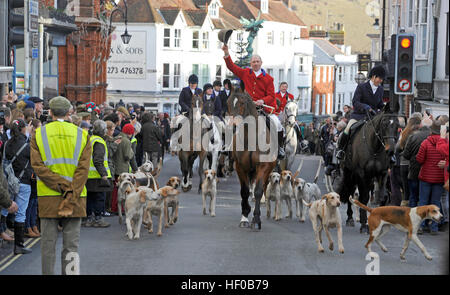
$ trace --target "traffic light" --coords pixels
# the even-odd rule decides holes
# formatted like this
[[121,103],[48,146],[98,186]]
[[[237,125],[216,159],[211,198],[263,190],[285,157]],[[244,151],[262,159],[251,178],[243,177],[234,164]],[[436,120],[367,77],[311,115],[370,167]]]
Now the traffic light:
[[46,62],[52,59],[53,57],[53,49],[51,49],[51,47],[53,43],[53,37],[50,33],[44,32],[43,49],[43,61]]
[[399,34],[396,38],[396,45],[395,68],[395,82],[394,93],[400,95],[413,94],[414,88],[414,63],[415,48],[414,50],[415,36],[412,34]]
[[10,47],[15,46],[24,46],[24,16],[13,12],[13,9],[20,8],[24,9],[24,0],[8,0],[9,7],[8,11],[8,30],[9,28],[8,37],[8,44]]

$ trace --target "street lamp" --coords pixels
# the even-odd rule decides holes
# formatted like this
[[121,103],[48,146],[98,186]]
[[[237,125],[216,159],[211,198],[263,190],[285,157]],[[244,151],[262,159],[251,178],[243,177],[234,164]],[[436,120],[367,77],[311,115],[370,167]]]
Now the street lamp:
[[124,44],[129,44],[130,40],[132,36],[128,33],[127,28],[127,24],[128,20],[127,19],[127,5],[126,0],[123,0],[123,2],[125,6],[125,14],[121,8],[117,7],[111,12],[110,17],[110,22],[108,34],[109,35],[111,34],[112,26],[112,22],[113,14],[116,12],[120,12],[125,20],[125,30],[124,34],[121,35],[122,40]]
[[375,30],[379,30],[380,26],[379,25],[379,19],[377,18],[375,18],[375,23],[374,21],[373,27]]

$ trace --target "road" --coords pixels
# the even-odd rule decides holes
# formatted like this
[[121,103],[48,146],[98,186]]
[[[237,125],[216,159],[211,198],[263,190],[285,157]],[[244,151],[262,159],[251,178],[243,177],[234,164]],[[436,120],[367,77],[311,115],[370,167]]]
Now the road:
[[[203,216],[201,196],[197,194],[198,176],[193,179],[194,190],[180,194],[180,206],[178,222],[170,228],[163,230],[163,237],[158,237],[154,234],[148,234],[143,227],[140,240],[129,241],[125,236],[126,226],[118,224],[118,217],[105,218],[112,225],[108,228],[82,228],[79,249],[81,274],[92,275],[144,274],[149,275],[251,275],[346,275],[350,274],[363,275],[369,262],[365,260],[367,252],[364,247],[369,235],[359,234],[359,227],[343,227],[344,255],[337,252],[337,240],[335,228],[331,233],[336,246],[332,253],[328,248],[328,241],[323,233],[325,253],[318,253],[309,218],[304,224],[295,219],[284,219],[280,221],[268,220],[265,216],[265,206],[262,207],[262,228],[260,232],[238,227],[241,216],[239,186],[237,177],[235,173],[228,178],[221,178],[218,187],[218,196],[216,210],[216,217]],[[382,240],[390,252],[384,254],[375,242],[372,249],[380,255],[380,273],[384,275],[417,275],[448,274],[449,248],[449,240],[448,231],[435,236],[425,234],[419,237],[433,257],[433,261],[427,261],[416,245],[411,242],[406,254],[407,262],[400,262],[399,254],[406,236],[393,228]],[[27,246],[32,244],[33,254],[14,256],[8,254],[12,247],[7,245],[0,250],[0,275],[41,275],[40,239],[28,239]],[[297,156],[294,167],[298,167],[301,158],[305,158],[300,176],[308,181],[312,181],[319,165],[319,156]],[[178,158],[167,156],[159,179],[160,184],[165,184],[169,176],[180,175]],[[60,273],[61,233],[57,248],[56,273]],[[326,190],[322,168],[318,183],[323,193]],[[342,205],[340,209],[344,225],[346,216],[345,212],[347,205]],[[288,212],[283,204],[283,216]]]

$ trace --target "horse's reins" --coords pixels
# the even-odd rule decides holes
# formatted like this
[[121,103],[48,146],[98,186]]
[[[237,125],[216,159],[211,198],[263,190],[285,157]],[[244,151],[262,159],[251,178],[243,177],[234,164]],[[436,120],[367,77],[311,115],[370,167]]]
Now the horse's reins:
[[[382,145],[385,150],[386,148],[386,147],[383,141],[377,131],[372,121],[373,121],[373,117],[371,120],[369,116],[369,120],[371,127],[372,127],[375,134],[377,138]],[[383,136],[383,139],[396,138],[393,136]],[[381,114],[381,116],[391,116],[393,117],[397,115],[393,115]],[[365,133],[363,133],[364,137],[365,139]]]

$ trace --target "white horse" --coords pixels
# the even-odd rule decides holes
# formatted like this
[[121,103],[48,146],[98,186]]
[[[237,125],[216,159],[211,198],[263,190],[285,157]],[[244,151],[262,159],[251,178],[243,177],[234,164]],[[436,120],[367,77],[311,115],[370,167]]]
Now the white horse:
[[297,108],[297,104],[292,101],[288,101],[284,109],[283,115],[284,117],[284,126],[286,134],[285,149],[285,153],[286,155],[284,160],[280,163],[282,170],[288,170],[292,171],[291,169],[294,162],[298,141],[297,136],[294,127],[296,122]]

